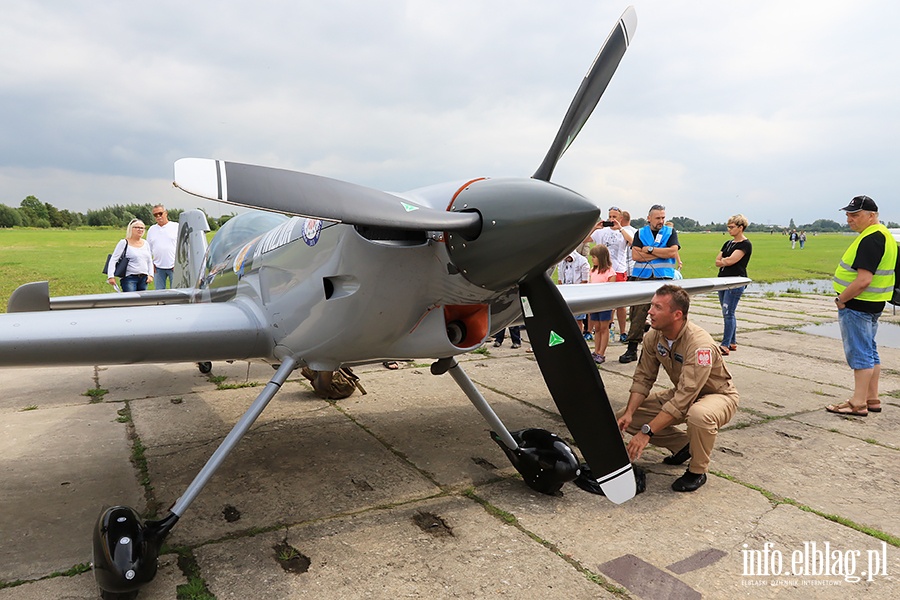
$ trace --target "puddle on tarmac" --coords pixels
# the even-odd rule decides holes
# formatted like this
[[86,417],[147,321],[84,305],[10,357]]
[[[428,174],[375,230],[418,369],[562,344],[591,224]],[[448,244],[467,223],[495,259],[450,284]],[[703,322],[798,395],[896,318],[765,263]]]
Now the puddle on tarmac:
[[788,293],[819,294],[828,295],[832,295],[834,292],[831,281],[827,279],[819,280],[798,280],[784,281],[769,283],[751,283],[747,287],[744,293],[758,295],[764,295],[769,292],[777,294]]
[[[891,322],[879,321],[878,330],[876,336],[876,341],[879,346],[895,348],[900,348],[900,325]],[[802,332],[837,339],[841,338],[839,327],[837,321],[816,325],[808,325],[798,329]],[[891,308],[889,304],[882,315],[887,315],[891,314]]]

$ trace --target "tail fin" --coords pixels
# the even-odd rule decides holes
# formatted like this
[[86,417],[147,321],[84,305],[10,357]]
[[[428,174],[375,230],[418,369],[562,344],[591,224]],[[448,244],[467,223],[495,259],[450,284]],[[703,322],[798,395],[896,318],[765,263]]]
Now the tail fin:
[[206,216],[202,211],[195,209],[182,212],[179,218],[179,227],[176,252],[176,261],[173,280],[173,288],[195,288],[203,270],[207,247],[206,232],[210,231]]

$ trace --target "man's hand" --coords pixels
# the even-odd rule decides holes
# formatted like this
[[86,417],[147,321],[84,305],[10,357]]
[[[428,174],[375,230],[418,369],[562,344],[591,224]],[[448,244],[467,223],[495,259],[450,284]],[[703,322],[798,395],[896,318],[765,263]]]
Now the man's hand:
[[632,420],[632,415],[627,412],[621,416],[617,421],[620,432],[624,433],[630,424]]
[[650,438],[648,435],[639,432],[632,437],[627,446],[627,452],[630,460],[633,462],[639,459],[643,451],[649,442]]

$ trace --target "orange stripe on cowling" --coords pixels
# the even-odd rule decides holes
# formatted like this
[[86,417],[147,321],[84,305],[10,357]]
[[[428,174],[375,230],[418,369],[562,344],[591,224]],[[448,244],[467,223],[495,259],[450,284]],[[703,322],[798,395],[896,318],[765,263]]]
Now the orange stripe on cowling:
[[486,180],[486,177],[479,177],[471,180],[467,182],[458,189],[454,194],[447,208],[448,211],[450,211],[455,201],[461,192],[465,190],[468,186],[478,181]]
[[[451,210],[459,194],[472,184],[479,181],[486,180],[486,177],[480,177],[468,181],[459,188],[453,195],[450,201],[446,210],[449,211]],[[445,238],[447,237],[442,231],[441,238],[437,241],[446,243],[447,239]]]

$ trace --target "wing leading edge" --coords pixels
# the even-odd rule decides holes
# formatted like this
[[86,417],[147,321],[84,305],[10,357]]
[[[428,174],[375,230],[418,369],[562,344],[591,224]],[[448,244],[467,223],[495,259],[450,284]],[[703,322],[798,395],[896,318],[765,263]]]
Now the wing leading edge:
[[226,303],[142,306],[11,313],[0,316],[0,367],[67,365],[129,364],[143,362],[193,362],[271,357],[273,349],[271,336],[252,306],[239,300]]
[[741,277],[716,277],[695,279],[634,281],[615,283],[581,284],[560,285],[559,290],[573,314],[604,311],[626,306],[649,303],[657,289],[668,282],[681,287],[691,295],[743,286],[751,283],[752,279]]

